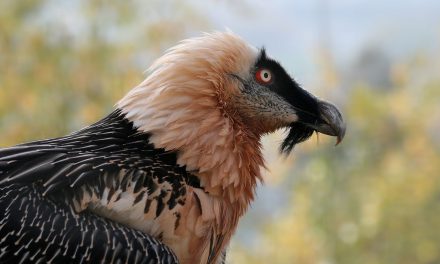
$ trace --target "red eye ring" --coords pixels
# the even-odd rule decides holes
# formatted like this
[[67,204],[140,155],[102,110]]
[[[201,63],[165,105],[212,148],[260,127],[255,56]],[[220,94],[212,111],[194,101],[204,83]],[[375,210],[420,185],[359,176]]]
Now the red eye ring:
[[258,69],[255,74],[255,77],[258,82],[262,84],[269,84],[272,80],[272,75],[271,71],[265,68],[260,68],[262,69]]

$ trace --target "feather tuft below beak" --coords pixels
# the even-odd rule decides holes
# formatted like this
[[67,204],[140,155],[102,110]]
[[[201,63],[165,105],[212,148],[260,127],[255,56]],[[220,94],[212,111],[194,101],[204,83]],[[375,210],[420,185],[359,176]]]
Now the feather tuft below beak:
[[289,130],[288,134],[282,143],[280,148],[280,152],[288,154],[291,152],[295,145],[308,139],[315,131],[324,134],[336,137],[336,145],[338,145],[343,139],[345,135],[346,127],[341,114],[339,110],[332,104],[328,102],[322,101],[318,101],[319,115],[314,121],[309,123],[300,121],[292,123],[288,128]]

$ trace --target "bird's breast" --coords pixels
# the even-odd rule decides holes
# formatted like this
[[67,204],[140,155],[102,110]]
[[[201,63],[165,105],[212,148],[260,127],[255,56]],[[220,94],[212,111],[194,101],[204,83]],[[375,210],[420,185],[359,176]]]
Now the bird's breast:
[[85,193],[80,206],[97,214],[153,236],[159,239],[172,249],[182,263],[200,263],[202,258],[207,258],[209,249],[209,243],[216,221],[216,215],[220,215],[218,201],[200,189],[184,184],[178,188],[175,183],[153,179],[150,183],[142,187],[136,187],[138,183],[133,181],[129,182],[124,186],[115,189],[114,185],[104,188],[103,192],[90,194]]

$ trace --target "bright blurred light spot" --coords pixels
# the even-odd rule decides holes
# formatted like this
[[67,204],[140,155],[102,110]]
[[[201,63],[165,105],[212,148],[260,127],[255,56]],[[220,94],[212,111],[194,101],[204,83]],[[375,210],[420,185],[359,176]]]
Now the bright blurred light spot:
[[338,233],[340,240],[347,244],[353,244],[357,241],[358,237],[358,226],[355,224],[351,222],[345,222],[347,223],[343,223],[339,228]]

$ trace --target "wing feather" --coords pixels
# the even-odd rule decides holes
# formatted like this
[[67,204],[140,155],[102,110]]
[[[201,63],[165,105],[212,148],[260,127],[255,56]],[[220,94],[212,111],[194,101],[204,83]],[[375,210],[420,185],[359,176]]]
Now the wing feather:
[[[187,173],[185,168],[176,165],[176,154],[155,148],[148,141],[148,135],[140,133],[124,117],[118,110],[96,124],[64,137],[28,143],[0,150],[0,238],[0,248],[7,248],[0,254],[0,262],[13,263],[29,260],[34,262],[51,260],[55,262],[62,261],[68,256],[80,262],[93,260],[108,262],[117,260],[132,263],[177,263],[176,257],[167,247],[151,236],[97,216],[86,210],[79,214],[74,205],[81,205],[84,197],[96,195],[103,197],[104,191],[108,189],[107,200],[120,198],[120,192],[125,192],[130,185],[136,195],[135,203],[147,194],[156,194],[157,206],[153,207],[156,217],[167,206],[171,208],[183,199],[185,183],[195,187],[200,187],[197,178]],[[164,181],[172,187],[170,196],[164,191],[157,192],[158,185]],[[26,206],[24,211],[19,209],[18,203]],[[164,202],[165,197],[170,197],[167,203]],[[144,210],[150,210],[146,204]],[[116,198],[113,194],[119,194]]]
[[70,210],[42,196],[36,185],[26,186],[21,186],[17,184],[13,184],[6,187],[0,187],[1,192],[0,207],[2,214],[0,222],[0,262],[5,263],[109,263],[149,263],[168,264],[179,263],[173,252],[156,238],[87,212],[82,213],[80,217]]

